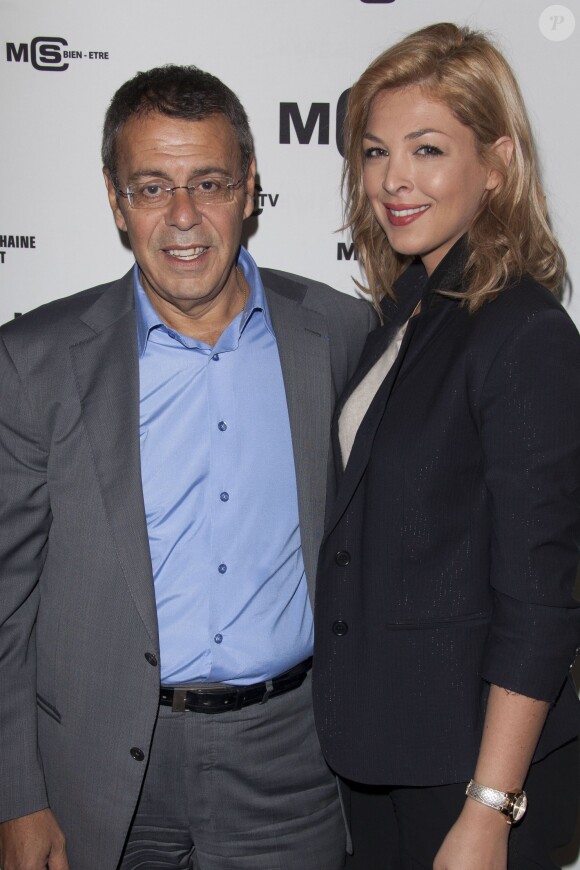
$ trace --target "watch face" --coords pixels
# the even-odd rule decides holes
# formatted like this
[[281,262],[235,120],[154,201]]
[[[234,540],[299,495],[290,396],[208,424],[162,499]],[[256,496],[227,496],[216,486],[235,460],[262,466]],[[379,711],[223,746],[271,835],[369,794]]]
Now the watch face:
[[515,798],[512,810],[512,816],[515,823],[522,819],[526,811],[527,805],[527,799],[526,795],[523,791]]

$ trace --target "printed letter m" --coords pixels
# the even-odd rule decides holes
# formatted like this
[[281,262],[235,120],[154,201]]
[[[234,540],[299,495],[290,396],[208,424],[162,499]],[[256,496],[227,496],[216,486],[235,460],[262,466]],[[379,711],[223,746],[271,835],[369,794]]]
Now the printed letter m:
[[29,58],[28,47],[27,43],[22,43],[17,47],[12,43],[6,43],[6,56],[8,62],[14,61],[19,62],[21,61],[28,62]]
[[309,144],[317,123],[319,124],[318,133],[318,144],[329,144],[329,134],[330,108],[328,103],[312,103],[306,123],[303,124],[298,105],[297,103],[280,103],[280,144],[290,144],[290,121],[292,121],[299,144]]

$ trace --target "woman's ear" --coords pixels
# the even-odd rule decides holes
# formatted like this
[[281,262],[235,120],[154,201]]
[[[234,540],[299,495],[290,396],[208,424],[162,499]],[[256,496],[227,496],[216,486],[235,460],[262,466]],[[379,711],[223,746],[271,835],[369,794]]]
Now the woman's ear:
[[[513,140],[507,136],[503,136],[498,139],[490,147],[488,153],[494,155],[505,167],[509,166],[512,158],[514,147]],[[486,189],[492,190],[498,187],[502,180],[502,174],[492,166],[490,166]]]

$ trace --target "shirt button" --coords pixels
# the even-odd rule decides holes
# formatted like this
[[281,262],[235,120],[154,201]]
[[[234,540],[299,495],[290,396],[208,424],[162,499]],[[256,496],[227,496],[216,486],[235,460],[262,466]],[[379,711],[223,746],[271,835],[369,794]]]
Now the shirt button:
[[348,627],[347,623],[339,619],[334,622],[332,626],[332,630],[335,635],[339,637],[346,635],[348,631]]
[[145,657],[148,663],[153,666],[157,666],[158,662],[157,658],[153,653],[149,652],[147,652],[146,654],[145,652]]
[[346,567],[350,564],[351,560],[351,556],[349,552],[345,551],[338,551],[335,556],[335,561],[338,566],[342,567]]
[[220,498],[222,502],[227,502],[229,499],[229,495],[228,493],[224,491],[225,492],[220,493]]
[[226,431],[227,429],[227,425],[224,421],[220,421],[218,424],[218,429],[222,432]]
[[227,565],[223,563],[222,563],[218,566],[218,570],[220,574],[225,574],[227,571]]
[[133,747],[130,749],[130,753],[133,759],[139,761],[143,761],[145,757],[144,753],[139,747]]
[[220,358],[218,353],[215,353],[212,357],[212,358],[214,361],[218,361],[219,359]]
[[215,644],[216,643],[220,645],[223,639],[223,635],[218,633],[214,637]]

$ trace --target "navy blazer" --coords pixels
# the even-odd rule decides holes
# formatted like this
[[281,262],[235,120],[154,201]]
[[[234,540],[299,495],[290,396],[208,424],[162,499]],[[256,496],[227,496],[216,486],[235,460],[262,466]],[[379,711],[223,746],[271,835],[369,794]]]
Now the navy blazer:
[[422,265],[412,265],[396,284],[398,303],[384,301],[385,324],[369,336],[361,363],[334,416],[334,445],[338,452],[337,419],[345,400],[383,352],[421,298],[421,313],[410,321],[398,358],[374,398],[360,426],[326,527],[317,578],[314,687],[316,720],[323,749],[330,765],[345,778],[373,784],[430,785],[464,781],[472,776],[478,752],[489,683],[553,703],[536,754],[536,761],[580,731],[580,706],[568,672],[580,638],[580,610],[572,595],[580,545],[580,338],[574,324],[553,295],[528,276],[470,315],[462,300],[441,295],[441,290],[461,291],[466,243],[458,242],[427,281]]

